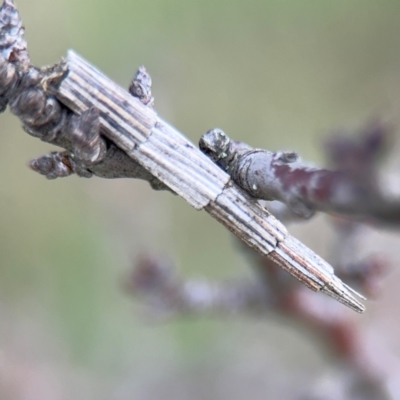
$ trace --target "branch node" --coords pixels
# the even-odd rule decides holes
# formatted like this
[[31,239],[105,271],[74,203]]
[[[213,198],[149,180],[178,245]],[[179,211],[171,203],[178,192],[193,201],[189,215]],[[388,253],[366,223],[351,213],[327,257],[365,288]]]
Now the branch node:
[[41,68],[42,78],[41,84],[45,92],[53,94],[56,88],[65,77],[68,73],[68,70],[66,61],[63,57],[58,63],[54,65]]
[[73,144],[73,153],[77,161],[81,162],[84,165],[91,165],[103,160],[107,151],[105,142],[100,135],[100,117],[99,110],[95,107],[91,107],[80,115],[72,115],[69,122],[68,132]]
[[225,159],[227,157],[230,144],[231,140],[224,132],[224,131],[218,128],[215,128],[210,130],[200,138],[199,143],[199,149],[215,162],[218,163],[221,159]]
[[12,0],[5,0],[0,9],[0,29],[1,33],[0,40],[0,53],[4,59],[11,63],[15,64],[19,68],[26,71],[30,65],[30,60],[27,48],[27,44],[24,38],[24,27],[22,26],[22,22],[17,9]]
[[298,153],[293,151],[284,151],[282,152],[278,152],[277,155],[278,160],[282,162],[283,163],[288,164],[298,162],[300,159]]
[[30,168],[36,172],[42,175],[46,176],[47,179],[54,179],[58,178],[67,177],[75,173],[76,174],[81,177],[90,178],[93,174],[88,170],[76,163],[73,156],[68,152],[52,152],[52,153],[39,157],[33,160],[29,164]]

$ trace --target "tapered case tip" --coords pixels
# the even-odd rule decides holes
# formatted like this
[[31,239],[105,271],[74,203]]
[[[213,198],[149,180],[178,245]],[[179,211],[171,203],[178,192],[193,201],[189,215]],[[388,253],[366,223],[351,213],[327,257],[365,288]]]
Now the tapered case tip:
[[359,313],[363,313],[366,309],[364,305],[357,300],[356,296],[364,300],[366,298],[342,282],[338,277],[333,275],[329,283],[320,290],[336,300],[350,308]]

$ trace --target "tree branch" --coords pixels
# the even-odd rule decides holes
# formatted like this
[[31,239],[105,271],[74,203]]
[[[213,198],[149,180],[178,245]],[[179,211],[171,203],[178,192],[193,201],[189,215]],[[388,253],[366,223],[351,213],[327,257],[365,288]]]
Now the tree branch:
[[155,318],[162,318],[186,315],[202,315],[206,314],[222,316],[232,314],[264,314],[273,307],[274,301],[272,294],[262,280],[247,281],[239,280],[220,283],[207,280],[186,280],[179,276],[175,267],[164,259],[150,255],[145,255],[139,259],[133,271],[124,284],[124,288],[132,295],[139,298],[145,304],[147,313]]
[[266,200],[278,200],[284,203],[296,214],[304,218],[309,218],[317,211],[336,213],[377,221],[382,223],[398,225],[400,221],[400,200],[389,198],[378,181],[377,161],[383,147],[387,146],[388,130],[381,122],[368,127],[355,141],[344,137],[336,138],[336,142],[332,141],[329,146],[332,159],[336,162],[338,169],[332,170],[317,168],[302,162],[296,152],[273,152],[262,149],[254,149],[244,143],[233,141],[221,129],[214,129],[206,133],[200,140],[200,148],[223,169],[228,172],[234,181],[254,198]]
[[268,205],[271,212],[286,222],[308,219],[318,210],[398,224],[400,207],[397,200],[388,199],[380,186],[377,171],[378,156],[387,144],[387,129],[381,124],[370,125],[357,140],[338,136],[326,146],[335,170],[319,169],[300,162],[296,153],[253,149],[243,143],[233,142],[220,130],[214,130],[203,136],[199,146],[211,159],[207,158],[174,128],[162,120],[152,108],[151,79],[144,67],[140,68],[127,93],[74,53],[70,53],[67,60],[52,68],[38,69],[31,66],[23,37],[23,29],[16,9],[11,0],[5,0],[0,12],[0,107],[5,108],[8,103],[12,112],[19,117],[27,133],[66,149],[31,161],[31,168],[51,179],[74,174],[86,177],[94,175],[107,178],[128,177],[148,180],[154,189],[169,190],[180,195],[198,210],[203,209],[236,234],[246,245],[251,263],[258,275],[255,281],[213,282],[183,279],[163,260],[148,257],[141,260],[127,286],[135,295],[143,296],[154,315],[162,317],[181,314],[230,313],[262,314],[272,310],[294,319],[300,319],[325,339],[332,353],[346,363],[346,391],[372,399],[389,397],[390,388],[398,377],[399,366],[385,347],[370,341],[349,311],[326,297],[318,296],[296,284],[283,270],[287,270],[313,290],[324,292],[357,311],[362,311],[363,307],[352,295],[351,291],[339,278],[348,280],[374,296],[388,265],[379,254],[362,260],[355,257],[361,223],[336,217],[334,221],[338,237],[334,250],[336,271],[288,233],[285,227],[266,211],[255,198],[277,199]]
[[[367,330],[363,328],[350,312],[328,298],[319,296],[294,283],[273,261],[254,252],[243,246],[249,261],[258,274],[255,281],[243,280],[217,282],[202,280],[185,280],[165,258],[152,255],[141,256],[131,274],[125,279],[124,288],[144,304],[145,316],[159,320],[176,317],[209,315],[221,317],[229,315],[264,316],[274,312],[301,324],[313,332],[319,334],[326,345],[326,353],[340,362],[344,374],[335,381],[333,389],[343,391],[343,398],[347,398],[351,394],[366,400],[391,399],[390,390],[397,397],[399,388],[392,389],[393,381],[397,377],[400,367],[398,360],[390,354],[385,342],[377,338],[369,336]],[[368,258],[364,263],[360,261],[358,274],[352,276],[353,282],[362,285],[376,274],[369,268],[361,268],[368,265]],[[322,392],[319,399],[331,399],[330,393]],[[312,393],[308,393],[304,399],[309,399]],[[343,257],[339,253],[338,260]]]
[[[34,161],[31,166],[49,177],[64,176],[73,171],[85,176],[95,173],[109,177],[115,177],[115,171],[104,171],[108,143],[114,143],[133,160],[128,164],[130,173],[140,178],[146,173],[150,182],[160,181],[198,210],[203,209],[220,222],[253,249],[268,257],[314,291],[321,291],[359,312],[364,311],[364,307],[354,296],[354,292],[335,276],[333,268],[327,263],[289,234],[284,226],[235,184],[228,175],[203,154],[180,133],[157,116],[156,112],[113,82],[73,52],[69,52],[67,60],[53,67],[40,70],[30,67],[22,68],[9,57],[0,61],[0,91],[7,94],[11,111],[20,118],[27,132],[41,139],[64,148],[70,153]],[[143,71],[139,71],[138,85],[132,85],[132,91],[140,95],[147,105],[153,103],[148,88],[150,81]],[[7,29],[10,19],[4,18],[10,13],[15,13],[12,3],[7,1],[0,11],[0,21],[8,19],[6,26],[0,26],[0,30]],[[114,149],[108,162],[114,161],[117,153],[122,159],[126,156]],[[12,68],[12,79],[5,72]],[[19,38],[24,33],[19,29]],[[11,44],[20,42],[14,40]]]
[[59,102],[55,97],[44,90],[41,83],[44,78],[51,76],[56,77],[59,72],[56,68],[48,68],[38,69],[30,65],[30,61],[23,35],[24,31],[18,12],[12,0],[5,0],[0,10],[0,112],[4,110],[9,103],[10,109],[21,121],[24,129],[27,133],[44,141],[66,149],[68,151],[47,156],[33,160],[31,167],[36,171],[52,179],[67,176],[74,173],[84,177],[97,176],[103,178],[132,178],[148,180],[154,190],[170,190],[164,184],[128,156],[114,144],[105,140],[106,152],[96,162],[86,166],[74,153],[77,149],[73,139],[72,131],[76,131],[76,124],[70,124],[73,114],[70,110]]
[[159,118],[151,108],[145,106],[73,52],[69,52],[66,65],[61,67],[60,79],[51,77],[44,82],[56,95],[59,100],[79,114],[83,113],[94,106],[99,110],[102,133],[121,148],[131,157],[198,210],[204,209],[253,249],[270,258],[310,288],[316,291],[320,290],[358,311],[362,308],[347,286],[335,277],[332,267],[287,233],[286,228],[231,181],[230,177],[206,157],[178,131]]

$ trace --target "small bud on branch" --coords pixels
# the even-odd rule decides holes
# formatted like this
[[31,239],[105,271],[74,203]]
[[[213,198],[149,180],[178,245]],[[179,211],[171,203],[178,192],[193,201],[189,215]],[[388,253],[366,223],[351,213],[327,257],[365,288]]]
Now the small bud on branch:
[[147,72],[145,66],[140,66],[129,88],[129,92],[136,97],[145,105],[152,107],[154,106],[154,99],[151,91],[152,81],[151,77]]

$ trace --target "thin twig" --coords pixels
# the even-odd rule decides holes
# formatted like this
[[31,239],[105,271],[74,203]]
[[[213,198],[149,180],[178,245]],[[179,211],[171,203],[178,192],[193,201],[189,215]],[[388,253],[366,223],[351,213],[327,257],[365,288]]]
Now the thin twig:
[[[296,214],[304,218],[309,218],[317,211],[343,214],[398,226],[400,222],[400,200],[388,197],[379,183],[375,160],[383,148],[387,146],[388,128],[379,122],[368,127],[363,134],[358,136],[358,141],[352,141],[343,137],[335,143],[329,145],[332,157],[338,160],[338,169],[332,170],[314,167],[302,162],[296,152],[273,152],[262,149],[254,149],[245,143],[233,141],[221,129],[214,129],[206,133],[200,140],[200,148],[223,169],[228,172],[234,181],[254,198],[266,200],[278,200],[284,203]],[[340,153],[340,148],[347,148],[347,152]]]
[[251,314],[255,315],[264,314],[274,306],[274,297],[262,280],[245,280],[229,281],[221,283],[208,280],[186,280],[179,276],[175,267],[164,258],[156,257],[152,255],[144,255],[138,261],[132,273],[125,282],[124,287],[128,293],[137,297],[145,304],[148,314],[156,318],[177,317],[187,315],[215,315],[222,316],[232,314]]

